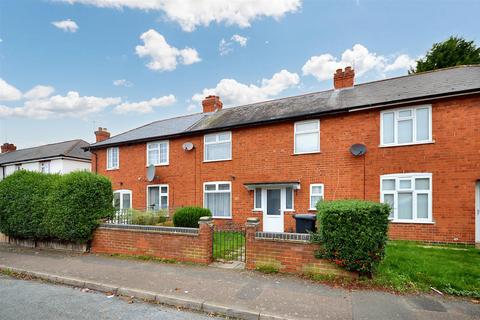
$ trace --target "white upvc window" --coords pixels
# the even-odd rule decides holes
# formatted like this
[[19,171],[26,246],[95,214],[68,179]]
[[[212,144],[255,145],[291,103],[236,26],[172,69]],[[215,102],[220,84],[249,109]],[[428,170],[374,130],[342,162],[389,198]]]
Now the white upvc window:
[[255,188],[254,193],[254,210],[258,210],[258,211],[262,210],[262,188]]
[[158,165],[168,165],[169,163],[169,142],[168,140],[166,141],[162,141],[147,143],[147,166],[152,164],[157,166]]
[[169,192],[169,188],[167,184],[160,185],[151,185],[147,186],[147,210],[158,211],[164,209],[168,209],[169,205],[169,201],[168,196]]
[[107,149],[107,170],[119,169],[119,148],[117,147],[112,147]]
[[320,120],[309,120],[307,121],[296,122],[294,125],[294,153],[297,154],[313,153],[320,152]]
[[43,173],[50,173],[50,161],[41,161],[39,164],[39,171]]
[[381,176],[381,202],[388,204],[393,208],[389,218],[394,222],[432,223],[432,173],[407,173],[405,174],[390,174]]
[[232,156],[232,136],[231,132],[219,132],[221,133],[207,134],[204,137],[204,162],[214,161],[218,161],[231,160]]
[[127,209],[131,209],[132,207],[132,191],[130,190],[117,190],[113,192],[113,205],[114,207],[117,211]]
[[381,113],[381,121],[380,125],[381,129],[381,146],[391,146],[415,144],[428,143],[432,142],[432,110],[431,105],[416,106],[418,107],[396,109],[383,111]]
[[324,197],[324,185],[322,184],[310,184],[310,209],[308,210],[316,210],[316,206],[318,202],[323,201]]
[[231,210],[231,182],[227,181],[221,182],[210,182],[204,183],[204,207],[210,209],[214,218],[223,218],[228,219],[232,217]]

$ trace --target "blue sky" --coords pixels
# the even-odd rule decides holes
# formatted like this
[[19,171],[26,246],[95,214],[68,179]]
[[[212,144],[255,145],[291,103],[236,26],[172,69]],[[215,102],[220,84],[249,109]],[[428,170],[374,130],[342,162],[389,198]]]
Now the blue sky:
[[0,6],[0,142],[8,141],[22,147],[79,138],[92,142],[94,127],[103,126],[116,134],[155,120],[201,111],[198,103],[205,94],[215,93],[220,95],[226,105],[231,106],[331,88],[333,69],[353,63],[357,73],[357,83],[406,74],[409,65],[428,50],[434,42],[442,41],[452,35],[459,35],[478,43],[480,39],[478,16],[480,1],[367,1],[279,0],[183,1],[181,9],[174,0],[15,0],[1,0]]

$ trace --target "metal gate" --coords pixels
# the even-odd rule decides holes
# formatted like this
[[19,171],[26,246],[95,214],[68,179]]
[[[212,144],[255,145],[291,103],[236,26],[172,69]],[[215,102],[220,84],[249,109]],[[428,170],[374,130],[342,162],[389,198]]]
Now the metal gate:
[[245,262],[246,258],[246,247],[245,226],[239,225],[227,224],[229,225],[217,226],[214,227],[213,245],[213,258],[217,261],[236,261]]

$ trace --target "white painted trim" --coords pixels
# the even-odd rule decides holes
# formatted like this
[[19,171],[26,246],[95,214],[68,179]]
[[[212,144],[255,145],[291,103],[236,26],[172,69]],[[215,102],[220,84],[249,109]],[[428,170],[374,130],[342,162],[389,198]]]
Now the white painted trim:
[[[393,212],[393,217],[390,222],[399,223],[434,223],[432,210],[433,204],[433,181],[431,173],[403,173],[399,174],[386,174],[380,176],[380,202],[384,203],[384,195],[393,195],[394,199]],[[412,219],[398,219],[398,193],[412,193]],[[417,218],[417,196],[420,194],[428,194],[428,216],[426,219],[422,218]],[[429,190],[415,190],[415,179],[419,178],[429,178]],[[383,180],[391,180],[389,179],[395,180],[395,190],[383,190]],[[399,185],[401,180],[411,180],[411,187],[407,189],[400,189]]]
[[[321,135],[320,130],[321,132],[320,125],[320,121],[321,120],[317,119],[316,120],[312,120],[300,121],[294,123],[294,147],[293,154],[296,155],[307,154],[316,153],[320,153],[321,149],[320,147],[321,145],[320,141],[321,139]],[[305,152],[297,152],[296,149],[296,140],[297,132],[298,134],[313,133],[318,133],[318,146],[317,150]],[[316,130],[312,130],[300,132],[298,133],[297,130],[297,125],[299,124],[308,123],[312,123],[314,122],[318,123],[318,129]]]
[[166,143],[167,147],[167,152],[166,157],[167,161],[165,162],[153,163],[154,166],[165,166],[169,165],[169,150],[170,146],[169,144],[169,140],[159,140],[161,141],[157,141],[146,143],[146,160],[147,164],[146,165],[148,168],[149,164],[149,145],[152,145],[157,144],[158,146],[159,156],[160,158],[160,144],[165,143]]
[[324,199],[324,184],[320,183],[312,183],[314,184],[310,184],[309,195],[309,207],[308,211],[314,211],[318,210],[316,208],[312,208],[311,206],[312,200],[311,202],[312,194],[313,187],[317,186],[321,186],[322,187],[322,191],[321,195],[319,194],[314,194],[314,196],[321,196],[322,198],[322,202]]
[[164,210],[166,209],[168,212],[169,206],[169,199],[170,201],[169,194],[169,190],[170,192],[169,185],[167,184],[153,184],[151,185],[147,185],[146,188],[146,210],[150,210],[149,188],[154,187],[158,187],[159,189],[159,193],[160,207],[161,205],[161,195],[162,197],[161,188],[163,187],[167,187],[167,195],[166,193],[167,199],[167,208],[159,208],[161,209],[159,210]]
[[[120,154],[119,147],[109,147],[111,148],[107,148],[106,161],[106,166],[107,171],[119,169],[120,165]],[[118,157],[117,161],[117,165],[115,166],[110,166],[109,160],[110,158],[109,154],[110,150],[114,150],[112,149],[117,149],[117,157]]]
[[[207,134],[204,135],[204,147],[203,145],[204,153],[203,162],[208,162],[225,161],[232,160],[232,132],[230,131],[224,131],[220,132]],[[230,158],[220,159],[214,159],[208,160],[206,159],[207,153],[207,145],[210,145],[223,143],[227,143],[229,142],[230,144]],[[230,137],[230,139],[225,141],[218,141],[218,136],[221,134],[225,134],[223,133],[228,133]],[[216,140],[215,142],[206,142],[206,138],[209,136],[215,136]]]
[[[412,145],[433,143],[432,132],[432,108],[431,104],[425,104],[423,105],[419,105],[408,107],[404,107],[392,109],[384,110],[380,112],[380,142],[379,147],[390,147]],[[398,130],[399,112],[408,110],[412,110],[412,115],[407,118],[412,120],[412,137],[413,141],[409,143],[398,143]],[[416,141],[416,122],[417,121],[416,114],[416,110],[424,108],[429,109],[429,138],[426,140]],[[394,143],[383,143],[383,115],[386,113],[394,113]]]
[[[121,189],[117,190],[114,190],[113,193],[119,193],[120,195],[120,210],[126,209],[124,208],[123,207],[123,194],[129,194],[130,196],[130,208],[128,209],[132,209],[133,208],[132,203],[133,205],[133,194],[131,190],[125,189]],[[113,198],[113,206],[115,200]]]
[[[207,182],[203,182],[203,208],[207,208],[205,202],[206,204],[205,197],[206,198],[205,194],[208,193],[226,193],[226,190],[218,190],[218,185],[221,184],[228,184],[230,187],[229,192],[230,190],[230,216],[226,217],[220,217],[214,216],[214,214],[212,211],[212,218],[217,219],[231,219],[233,215],[232,208],[232,203],[233,193],[231,181],[211,181]],[[217,190],[213,191],[206,191],[205,189],[205,185],[215,184]]]

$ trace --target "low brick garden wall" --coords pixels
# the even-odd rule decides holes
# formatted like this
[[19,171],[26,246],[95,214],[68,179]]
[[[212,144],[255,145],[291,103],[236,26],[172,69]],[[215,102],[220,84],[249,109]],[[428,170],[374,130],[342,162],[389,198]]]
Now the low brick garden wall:
[[93,253],[136,255],[142,255],[183,262],[189,262],[203,264],[209,264],[212,260],[212,250],[213,226],[210,220],[205,221],[201,221],[198,229],[190,228],[161,227],[153,226],[125,225],[103,224],[95,231],[90,250]]
[[319,245],[311,243],[309,234],[287,233],[274,233],[258,232],[259,223],[253,219],[249,219],[246,230],[246,268],[254,270],[257,269],[274,270],[284,273],[292,273],[306,275],[318,274],[337,275],[352,277],[357,275],[346,271],[327,260],[315,258],[315,251]]

